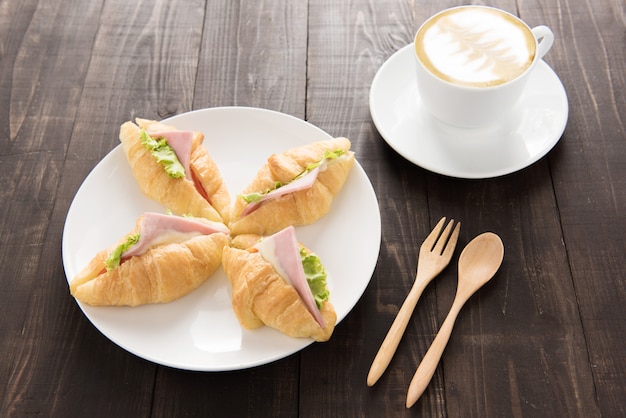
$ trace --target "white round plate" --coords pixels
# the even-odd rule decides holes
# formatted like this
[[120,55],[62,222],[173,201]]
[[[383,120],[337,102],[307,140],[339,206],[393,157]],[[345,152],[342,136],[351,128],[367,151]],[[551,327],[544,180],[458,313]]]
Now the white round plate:
[[549,152],[559,140],[565,128],[568,116],[568,103],[566,93],[560,79],[544,61],[540,61],[531,75],[523,97],[509,120],[498,121],[494,126],[477,129],[463,129],[444,124],[429,114],[424,108],[417,90],[413,44],[409,44],[392,55],[380,68],[373,80],[370,92],[370,109],[373,120],[382,137],[395,151],[414,164],[433,172],[453,177],[474,179],[495,177],[515,172],[532,164]]
[[[135,355],[162,365],[188,370],[211,371],[243,369],[271,362],[296,352],[311,344],[314,340],[291,338],[269,327],[246,331],[241,327],[231,309],[231,285],[221,267],[208,281],[189,295],[170,303],[129,307],[93,307],[77,301],[87,318],[110,340]],[[327,215],[312,225],[297,228],[298,240],[319,255],[329,275],[330,298],[336,310],[339,322],[347,315],[357,302],[371,279],[378,257],[381,239],[381,225],[377,199],[367,175],[357,161]],[[175,116],[165,121],[180,129],[197,130],[205,134],[204,144],[218,165],[233,198],[249,183],[270,154],[312,142],[332,138],[329,134],[302,120],[277,112],[256,108],[226,107],[200,110]],[[117,146],[93,169],[79,189],[69,209],[63,233],[62,252],[65,271],[69,283],[97,252],[113,244],[132,229],[137,217],[145,211],[165,212],[165,208],[143,196],[139,190],[121,146]]]

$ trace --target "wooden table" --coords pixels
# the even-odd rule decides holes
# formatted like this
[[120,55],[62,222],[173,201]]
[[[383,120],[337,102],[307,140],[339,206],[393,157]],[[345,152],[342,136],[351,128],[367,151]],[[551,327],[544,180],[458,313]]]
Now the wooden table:
[[[433,12],[459,3],[451,1],[213,0],[128,1],[124,0],[0,0],[0,23],[1,237],[0,322],[0,416],[112,416],[282,416],[618,417],[626,415],[626,132],[625,4],[620,0],[533,0],[527,1],[495,0],[489,3],[519,15],[531,25],[546,24],[553,29],[557,41],[545,60],[562,79],[569,98],[569,121],[561,140],[546,157],[522,171],[492,179],[464,180],[434,174],[408,162],[390,148],[375,129],[367,102],[373,77],[385,60],[410,41],[418,26]],[[70,296],[61,257],[62,232],[68,209],[81,183],[98,162],[118,144],[117,129],[123,121],[139,116],[159,119],[196,109],[221,106],[250,106],[276,110],[308,121],[335,136],[348,136],[377,194],[382,222],[381,254],[367,290],[327,343],[318,343],[286,358],[251,369],[227,372],[191,372],[160,366],[126,352],[97,331]],[[485,230],[499,233],[507,250],[501,271],[464,307],[431,385],[412,410],[404,407],[408,383],[449,309],[456,289],[456,268],[449,268],[425,290],[390,368],[373,388],[366,387],[366,376],[373,357],[411,285],[420,243],[441,215],[462,220],[460,246]]]

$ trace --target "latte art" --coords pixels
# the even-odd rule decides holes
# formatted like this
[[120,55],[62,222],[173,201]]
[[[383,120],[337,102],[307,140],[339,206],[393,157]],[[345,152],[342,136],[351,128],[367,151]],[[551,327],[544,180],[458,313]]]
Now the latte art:
[[415,45],[417,56],[427,69],[442,79],[460,85],[484,87],[502,84],[514,79],[528,69],[532,63],[535,55],[536,41],[530,29],[513,17],[503,12],[486,8],[460,7],[446,11],[436,16],[424,25],[417,34]]

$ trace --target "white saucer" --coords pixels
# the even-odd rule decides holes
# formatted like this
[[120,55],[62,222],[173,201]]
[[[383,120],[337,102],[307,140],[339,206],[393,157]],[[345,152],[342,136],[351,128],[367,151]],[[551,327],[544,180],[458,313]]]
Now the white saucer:
[[558,76],[544,61],[540,61],[530,78],[523,98],[509,120],[502,121],[490,127],[477,129],[463,129],[444,124],[429,114],[424,108],[418,93],[415,79],[414,66],[413,44],[409,44],[395,53],[382,65],[373,80],[370,92],[370,110],[375,125],[386,142],[397,152],[412,163],[436,173],[459,178],[491,178],[515,172],[537,161],[550,151],[559,140],[565,128],[568,116],[568,104],[566,92]]

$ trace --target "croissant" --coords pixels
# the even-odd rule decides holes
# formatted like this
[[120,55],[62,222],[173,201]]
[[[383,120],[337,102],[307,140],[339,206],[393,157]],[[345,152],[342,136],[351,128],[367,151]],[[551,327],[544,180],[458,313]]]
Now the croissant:
[[140,134],[141,129],[146,130],[151,126],[157,125],[162,128],[175,129],[159,122],[142,119],[137,119],[137,124],[129,121],[121,125],[119,137],[135,178],[142,193],[148,197],[160,203],[175,213],[205,218],[214,221],[227,223],[230,213],[230,197],[218,167],[202,144],[204,136],[199,132],[194,132],[190,160],[191,178],[171,178],[154,158],[149,150],[141,143]]
[[330,161],[319,173],[312,187],[283,195],[278,198],[262,203],[252,212],[245,214],[248,203],[241,196],[234,200],[231,212],[229,227],[233,235],[247,234],[269,235],[289,225],[306,225],[314,222],[326,214],[330,209],[333,198],[342,188],[354,163],[354,153],[350,151],[351,142],[346,138],[334,138],[291,149],[280,154],[275,154],[269,157],[266,164],[262,167],[249,185],[243,190],[242,195],[255,192],[261,192],[275,187],[276,183],[287,184],[303,172],[309,165],[321,161],[328,151],[343,150],[343,156]]
[[167,303],[188,294],[206,281],[220,266],[223,248],[229,244],[230,238],[228,234],[219,232],[208,235],[198,235],[182,242],[153,246],[141,255],[131,257],[116,268],[107,271],[105,261],[113,249],[138,230],[140,218],[135,229],[111,248],[99,252],[73,279],[70,284],[70,292],[77,299],[87,304],[97,306],[135,306],[154,303]]
[[276,329],[291,337],[302,338],[310,337],[317,341],[327,341],[332,334],[337,318],[334,308],[330,302],[325,301],[320,308],[320,312],[325,324],[321,327],[305,306],[295,288],[286,282],[258,252],[252,252],[228,246],[224,248],[223,259],[224,270],[232,285],[232,303],[233,309],[241,325],[247,329],[253,329],[266,325]]

